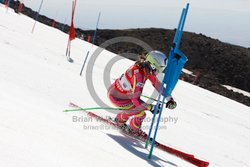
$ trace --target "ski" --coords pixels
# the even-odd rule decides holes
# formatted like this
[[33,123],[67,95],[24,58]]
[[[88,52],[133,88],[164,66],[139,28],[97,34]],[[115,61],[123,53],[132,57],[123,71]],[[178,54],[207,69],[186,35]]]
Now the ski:
[[[128,136],[141,141],[144,142],[145,142],[147,138],[147,134],[141,130],[138,132],[133,132],[130,127],[129,125],[125,124],[122,126],[118,126],[114,119],[113,118],[108,116],[107,119],[108,120],[116,125],[122,134],[128,135]],[[150,140],[152,141],[152,137]]]
[[[155,141],[154,147],[155,147],[163,151],[176,156],[196,166],[201,167],[207,167],[209,164],[209,162],[204,161],[197,158],[194,155],[183,152]],[[131,137],[135,139],[145,143],[147,139],[147,135],[142,135],[138,133],[130,133],[126,128],[122,128],[117,125],[112,119],[113,118],[109,118],[107,119],[102,117],[94,113],[89,111],[83,110],[88,116],[93,118],[108,125],[112,126],[119,130],[121,133]],[[81,107],[71,102],[69,105],[71,107],[78,108],[80,109]],[[152,138],[151,137],[149,141],[150,145],[152,141]]]

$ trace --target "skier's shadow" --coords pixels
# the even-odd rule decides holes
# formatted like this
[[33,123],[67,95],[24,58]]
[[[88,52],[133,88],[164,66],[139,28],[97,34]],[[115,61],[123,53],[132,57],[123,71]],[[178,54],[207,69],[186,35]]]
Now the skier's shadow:
[[[178,165],[175,164],[169,161],[164,160],[154,155],[152,155],[152,159],[148,159],[148,154],[146,153],[140,152],[140,151],[136,149],[136,147],[138,148],[145,149],[141,142],[138,141],[134,139],[123,136],[118,136],[110,134],[107,134],[108,136],[114,140],[124,148],[140,158],[146,161],[151,165],[155,167],[161,167],[165,165],[160,164],[159,160],[160,161],[167,163],[173,166],[177,167]],[[158,160],[158,164],[157,162]],[[131,141],[128,141],[129,140]],[[129,162],[129,159],[128,160]],[[125,161],[126,163],[126,160]]]

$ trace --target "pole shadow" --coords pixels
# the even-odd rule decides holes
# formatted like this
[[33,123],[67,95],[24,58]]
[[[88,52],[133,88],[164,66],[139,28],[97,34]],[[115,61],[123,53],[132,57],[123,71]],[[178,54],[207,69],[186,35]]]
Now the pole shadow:
[[[109,137],[115,141],[125,149],[127,150],[141,159],[142,159],[146,161],[152,166],[157,167],[161,167],[165,166],[159,161],[161,161],[175,167],[179,166],[177,165],[172,162],[165,160],[162,159],[154,155],[153,155],[151,159],[148,159],[148,154],[140,151],[137,149],[135,148],[144,149],[145,149],[143,143],[139,141],[138,140],[123,136],[119,136],[110,134],[107,134]],[[126,163],[126,160],[125,161]]]

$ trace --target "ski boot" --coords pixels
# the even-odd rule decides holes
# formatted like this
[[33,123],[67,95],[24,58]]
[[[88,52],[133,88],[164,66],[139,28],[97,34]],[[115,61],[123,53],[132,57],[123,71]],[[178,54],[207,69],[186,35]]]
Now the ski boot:
[[120,122],[116,119],[118,118],[115,118],[114,121],[119,128],[123,130],[130,128],[131,127],[127,127],[129,126],[125,123],[127,122]]

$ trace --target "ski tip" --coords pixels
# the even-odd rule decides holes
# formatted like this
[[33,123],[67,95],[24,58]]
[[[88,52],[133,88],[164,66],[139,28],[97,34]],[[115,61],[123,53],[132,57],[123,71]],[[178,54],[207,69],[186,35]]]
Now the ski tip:
[[71,102],[69,103],[69,107],[79,107],[79,106]]

